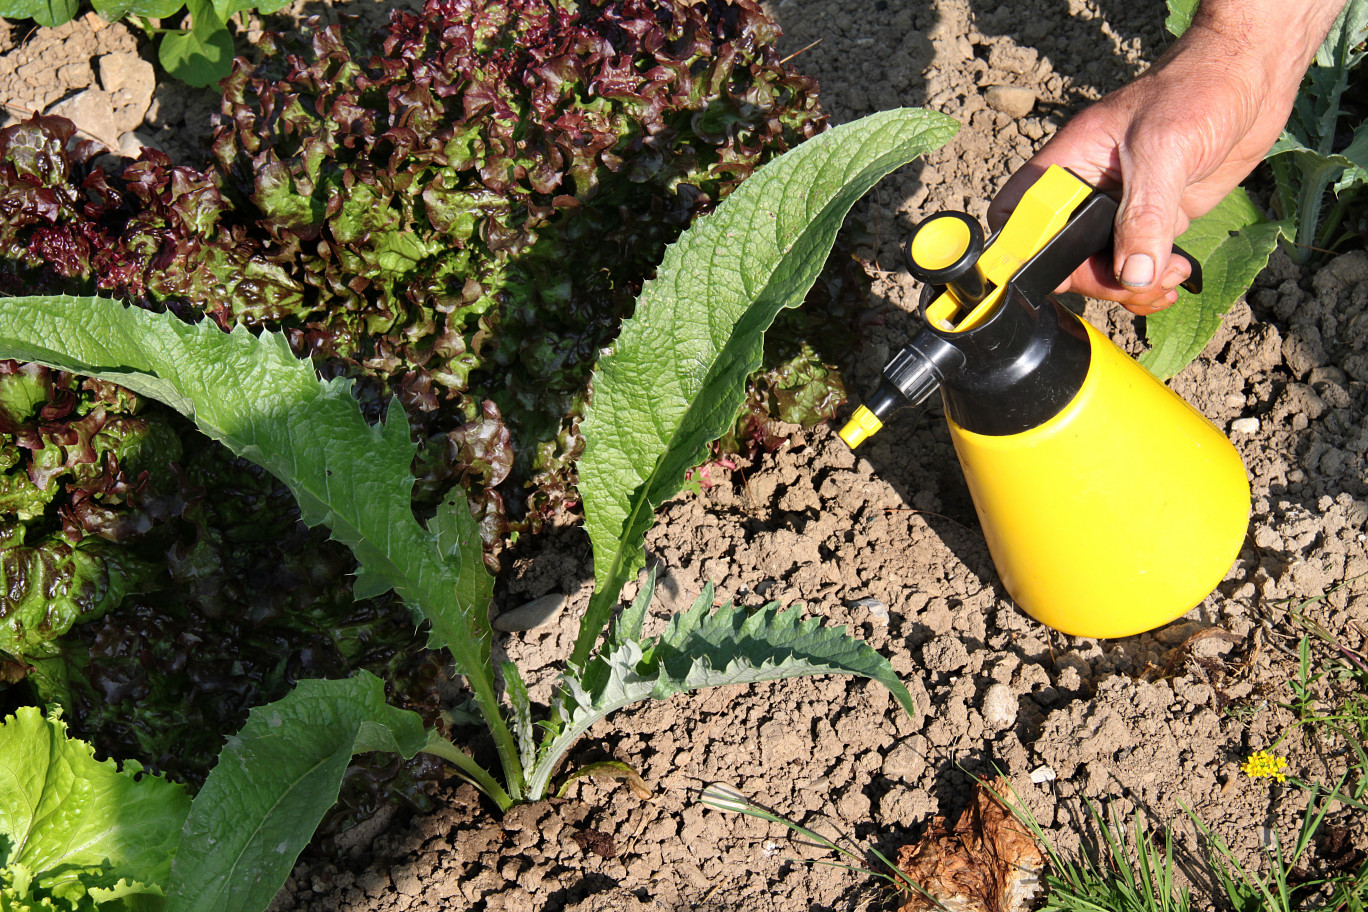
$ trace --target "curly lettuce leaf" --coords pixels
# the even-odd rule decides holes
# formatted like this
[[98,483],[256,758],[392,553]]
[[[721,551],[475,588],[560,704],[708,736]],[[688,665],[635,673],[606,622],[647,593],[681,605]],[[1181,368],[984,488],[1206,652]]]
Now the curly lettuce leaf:
[[0,724],[0,838],[9,844],[2,850],[4,871],[0,878],[0,897],[42,908],[56,902],[55,908],[94,908],[96,904],[127,902],[126,908],[139,908],[139,897],[161,896],[191,803],[181,786],[144,772],[139,764],[128,760],[121,770],[114,761],[96,761],[90,744],[68,737],[66,726],[56,713],[46,716],[36,707],[22,707]]

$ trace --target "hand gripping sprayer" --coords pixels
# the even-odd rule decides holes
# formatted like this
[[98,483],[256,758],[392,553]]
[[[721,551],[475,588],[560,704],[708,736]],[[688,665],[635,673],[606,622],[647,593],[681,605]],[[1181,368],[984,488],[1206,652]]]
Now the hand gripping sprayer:
[[[1064,308],[1051,294],[1087,258],[1110,247],[1117,203],[1062,168],[1051,167],[1027,192],[1007,223],[985,247],[980,225],[964,212],[941,212],[918,224],[907,247],[913,275],[926,284],[920,308],[926,327],[884,368],[882,384],[840,433],[852,449],[878,430],[891,411],[922,402],[939,388],[952,440],[996,568],[1008,592],[1021,608],[1043,623],[1074,636],[1119,637],[1153,629],[1188,612],[1215,588],[1239,554],[1250,512],[1250,490],[1242,459],[1217,428],[1085,321]],[[1187,288],[1200,291],[1200,272],[1195,262]]]

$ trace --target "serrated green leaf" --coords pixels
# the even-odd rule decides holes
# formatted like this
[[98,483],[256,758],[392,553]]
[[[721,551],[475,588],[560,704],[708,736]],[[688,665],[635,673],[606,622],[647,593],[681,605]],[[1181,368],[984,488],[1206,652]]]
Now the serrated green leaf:
[[167,892],[167,912],[253,912],[266,908],[283,883],[326,811],[336,802],[346,768],[354,754],[375,750],[397,753],[407,759],[426,747],[429,736],[419,715],[387,704],[382,681],[365,671],[348,680],[304,680],[282,700],[253,709],[242,731],[229,738],[217,765],[192,804],[184,826],[182,842],[171,869]]
[[0,312],[0,355],[106,379],[166,403],[194,420],[200,430],[267,469],[291,488],[307,524],[326,523],[335,538],[350,546],[361,563],[357,590],[374,594],[391,587],[432,625],[431,642],[451,649],[458,671],[469,680],[514,783],[521,769],[512,739],[499,714],[489,659],[491,645],[487,612],[493,582],[484,568],[478,524],[457,498],[439,513],[437,534],[421,528],[411,509],[413,445],[402,409],[375,428],[365,424],[348,380],[320,381],[309,363],[294,358],[283,336],[264,332],[259,339],[240,326],[225,334],[208,321],[195,325],[103,298],[52,297],[8,298]]
[[516,665],[510,661],[505,661],[502,665],[506,696],[512,709],[514,734],[518,745],[520,758],[524,769],[530,769],[535,763],[537,747],[531,713],[531,703],[527,688]]
[[643,540],[657,506],[680,490],[686,471],[701,460],[707,444],[726,432],[744,396],[744,379],[760,365],[764,333],[780,310],[800,303],[816,279],[848,209],[885,174],[948,141],[958,127],[950,117],[929,111],[902,109],[876,114],[821,134],[760,168],[709,215],[699,219],[668,249],[655,279],[647,283],[611,354],[601,359],[593,380],[593,396],[582,427],[587,446],[578,468],[588,531],[593,544],[596,584],[570,663],[582,668],[604,627],[625,581],[643,565]]
[[661,699],[708,687],[838,673],[863,676],[885,685],[908,714],[916,712],[910,695],[884,657],[840,627],[825,627],[820,617],[803,618],[800,608],[781,609],[777,601],[754,611],[727,603],[713,611],[714,589],[709,583],[692,606],[671,619],[663,635],[644,643],[622,640],[592,659],[583,677],[570,672],[563,677],[563,725],[544,749],[539,764],[529,777],[529,798],[543,796],[556,763],[573,742],[593,724],[619,708],[650,698]]
[[90,744],[68,737],[66,726],[56,714],[45,717],[37,707],[22,707],[0,725],[0,835],[9,842],[5,867],[23,867],[28,874],[22,892],[37,891],[73,900],[96,888],[112,893],[161,895],[191,802],[179,785],[143,772],[136,762],[128,761],[121,771],[115,761],[96,761]]
[[1346,68],[1353,68],[1364,56],[1364,45],[1368,37],[1368,0],[1347,0],[1317,52],[1315,64],[1320,67],[1336,67],[1342,61]]
[[1242,189],[1237,188],[1210,213],[1194,221],[1177,243],[1201,262],[1203,278],[1203,292],[1195,295],[1180,288],[1178,303],[1146,318],[1146,335],[1152,348],[1140,357],[1140,363],[1161,379],[1172,377],[1200,354],[1220,326],[1221,318],[1245,292],[1259,271],[1264,268],[1280,236],[1291,231],[1291,220],[1274,222],[1266,220]]
[[423,530],[411,513],[413,445],[403,412],[397,408],[378,426],[366,425],[347,380],[320,381],[309,363],[295,358],[283,336],[266,332],[257,338],[240,326],[226,334],[209,322],[188,326],[168,314],[156,314],[106,299],[58,297],[8,298],[0,312],[0,357],[32,361],[114,382],[167,404],[194,420],[202,432],[272,472],[292,489],[307,524],[323,523],[356,553],[372,582],[389,585],[433,623],[433,642],[469,656],[488,655],[487,608],[493,582],[484,568],[478,526],[468,511],[448,505],[440,518],[440,534]]

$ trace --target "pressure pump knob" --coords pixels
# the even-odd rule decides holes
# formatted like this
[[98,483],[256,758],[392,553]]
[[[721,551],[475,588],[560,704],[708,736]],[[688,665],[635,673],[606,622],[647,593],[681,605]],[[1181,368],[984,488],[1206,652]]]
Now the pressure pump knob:
[[914,227],[907,245],[907,257],[911,275],[922,283],[950,292],[964,309],[973,308],[992,290],[977,262],[984,249],[984,236],[979,223],[966,213],[955,211],[941,211],[929,217]]

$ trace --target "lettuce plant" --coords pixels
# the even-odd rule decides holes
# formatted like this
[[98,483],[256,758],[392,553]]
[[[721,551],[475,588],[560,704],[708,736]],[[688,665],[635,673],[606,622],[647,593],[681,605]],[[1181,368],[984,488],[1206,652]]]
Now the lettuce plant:
[[[367,684],[366,712],[332,722],[333,705],[311,684],[289,697],[311,705],[293,714],[323,739],[315,750],[285,746],[279,739],[300,728],[277,704],[254,711],[244,732],[232,739],[189,814],[182,851],[172,872],[171,908],[256,908],[267,900],[311,832],[354,750],[436,751],[502,806],[543,797],[566,750],[595,721],[631,702],[717,685],[840,671],[879,680],[910,711],[910,696],[884,658],[838,629],[774,604],[754,611],[727,605],[714,610],[710,587],[658,637],[642,638],[642,623],[653,592],[649,583],[598,644],[624,580],[641,564],[641,542],[655,505],[681,488],[685,472],[729,424],[760,355],[765,331],[782,308],[797,305],[816,277],[848,209],[878,178],[951,137],[954,122],[928,111],[889,111],[820,135],[761,169],[671,248],[615,348],[596,376],[582,486],[590,514],[599,585],[539,741],[526,689],[512,663],[504,665],[507,705],[496,694],[487,611],[492,583],[483,566],[477,521],[465,499],[453,494],[424,526],[411,510],[413,446],[403,410],[393,407],[378,425],[366,423],[349,379],[320,380],[308,363],[295,359],[284,335],[193,324],[100,298],[36,297],[12,299],[0,313],[0,354],[118,383],[176,409],[234,452],[263,465],[290,487],[308,523],[325,525],[358,555],[357,594],[396,590],[429,627],[432,643],[446,648],[469,686],[499,756],[502,778],[414,725],[417,717],[385,706],[378,682]],[[244,833],[227,856],[207,852],[212,833]],[[242,807],[243,781],[267,783],[251,809]],[[385,734],[369,716],[379,714],[409,733]]]
[[[413,495],[429,518],[453,489],[474,499],[490,565],[504,536],[576,509],[575,470],[590,372],[670,241],[766,160],[824,128],[812,83],[779,64],[775,26],[753,2],[596,0],[568,7],[543,0],[442,0],[373,37],[326,28],[300,38],[269,38],[255,63],[240,63],[227,81],[210,160],[180,167],[154,152],[109,164],[62,119],[38,118],[0,132],[0,294],[105,294],[191,320],[275,329],[328,375],[350,377],[371,421],[394,395],[418,444]],[[240,727],[249,707],[281,697],[296,680],[369,670],[386,679],[392,700],[437,718],[429,698],[438,669],[392,595],[354,602],[346,549],[298,526],[293,494],[272,476],[225,450],[205,446],[181,415],[120,386],[15,363],[1,377],[0,422],[0,568],[12,605],[0,602],[0,647],[18,658],[5,669],[66,706],[72,730],[114,756],[131,756],[196,788],[211,769],[222,733]],[[771,418],[815,420],[833,409],[841,389],[831,350],[802,344],[863,306],[861,269],[846,256],[813,287],[815,334],[796,321],[779,333],[748,405],[739,445],[763,444]]]
[[22,707],[0,724],[0,909],[73,910],[155,908],[151,898],[162,896],[190,801],[178,784],[144,773],[135,761],[127,761],[121,770],[114,761],[96,761],[91,746],[67,737],[65,724],[55,712],[46,716],[37,707]]

